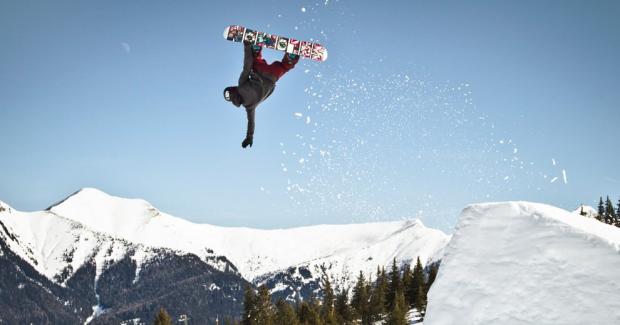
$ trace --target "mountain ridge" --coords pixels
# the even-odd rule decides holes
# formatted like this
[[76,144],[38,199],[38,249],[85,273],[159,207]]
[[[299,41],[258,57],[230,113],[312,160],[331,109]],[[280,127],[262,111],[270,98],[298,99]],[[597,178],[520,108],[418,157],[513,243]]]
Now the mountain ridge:
[[[318,279],[325,270],[336,285],[350,287],[359,270],[369,274],[373,273],[378,265],[389,265],[394,258],[400,263],[408,263],[420,256],[424,264],[439,261],[450,237],[439,230],[428,228],[419,220],[409,220],[337,225],[318,225],[281,229],[256,229],[245,227],[227,227],[195,223],[162,212],[145,200],[116,197],[94,188],[82,188],[43,211],[23,212],[13,210],[0,213],[0,220],[11,226],[27,246],[15,249],[38,270],[52,280],[60,278],[66,281],[92,256],[99,258],[95,281],[106,268],[124,257],[129,249],[123,245],[135,246],[136,256],[130,256],[136,263],[135,278],[139,278],[141,266],[150,256],[146,252],[152,249],[165,249],[180,255],[191,254],[220,271],[236,273],[256,285],[266,284],[283,293],[283,297],[291,300],[318,293]],[[98,240],[112,253],[99,257],[91,244]],[[70,256],[71,262],[67,265],[65,254]],[[97,245],[96,251],[105,250]],[[73,234],[64,239],[65,234]]]

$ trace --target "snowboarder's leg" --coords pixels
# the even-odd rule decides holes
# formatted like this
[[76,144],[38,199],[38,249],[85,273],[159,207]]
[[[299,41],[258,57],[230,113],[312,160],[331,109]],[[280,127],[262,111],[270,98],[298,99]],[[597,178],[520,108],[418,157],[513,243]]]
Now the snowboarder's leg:
[[238,81],[238,86],[242,86],[249,78],[250,72],[252,68],[254,61],[254,57],[252,49],[252,45],[248,44],[244,44],[244,51],[243,68]]
[[263,49],[259,46],[244,44],[244,53],[243,68],[238,81],[238,87],[229,87],[225,89],[224,94],[225,99],[232,102],[236,106],[253,104],[257,99],[258,95],[256,94],[256,90],[251,87],[250,82],[250,75],[254,64],[265,64],[265,60],[263,59],[261,53]]
[[280,61],[276,61],[272,63],[269,67],[270,73],[278,79],[282,77],[285,73],[294,68],[300,59],[299,55],[289,53],[285,53],[283,59]]

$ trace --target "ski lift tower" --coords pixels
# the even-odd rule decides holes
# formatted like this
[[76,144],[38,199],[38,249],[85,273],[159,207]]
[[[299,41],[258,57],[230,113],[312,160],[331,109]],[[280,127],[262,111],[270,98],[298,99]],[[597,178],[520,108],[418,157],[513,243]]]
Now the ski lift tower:
[[178,322],[182,322],[185,324],[183,325],[188,325],[188,323],[189,317],[186,315],[184,314],[179,316]]

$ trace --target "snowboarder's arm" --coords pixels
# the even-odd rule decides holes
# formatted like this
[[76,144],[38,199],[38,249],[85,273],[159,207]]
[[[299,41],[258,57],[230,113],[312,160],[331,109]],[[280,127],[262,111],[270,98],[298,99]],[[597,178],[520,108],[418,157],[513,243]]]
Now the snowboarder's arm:
[[238,83],[238,87],[242,85],[248,80],[253,63],[254,59],[252,54],[251,45],[245,43],[244,48],[244,58],[243,69],[240,75]]
[[253,137],[254,132],[255,128],[255,109],[254,107],[252,108],[246,108],[247,117],[248,121],[246,136],[246,138],[252,139]]

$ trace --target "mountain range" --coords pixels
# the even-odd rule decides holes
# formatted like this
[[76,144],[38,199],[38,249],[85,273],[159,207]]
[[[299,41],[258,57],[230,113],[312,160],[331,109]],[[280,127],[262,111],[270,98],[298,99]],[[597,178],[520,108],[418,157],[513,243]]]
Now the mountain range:
[[425,265],[440,261],[450,237],[441,231],[425,227],[420,220],[410,220],[340,225],[326,225],[270,230],[197,224],[162,212],[144,200],[115,197],[93,188],[83,188],[43,211],[20,212],[0,200],[0,311],[0,323],[34,323],[39,324],[80,323],[99,324],[118,323],[135,324],[150,321],[158,308],[164,306],[175,318],[185,313],[194,323],[207,324],[224,317],[239,318],[242,307],[243,291],[246,285],[267,285],[273,296],[294,301],[321,294],[320,279],[324,273],[338,287],[351,287],[358,272],[373,274],[378,266],[388,266],[394,259],[399,263],[409,263],[419,257]]

